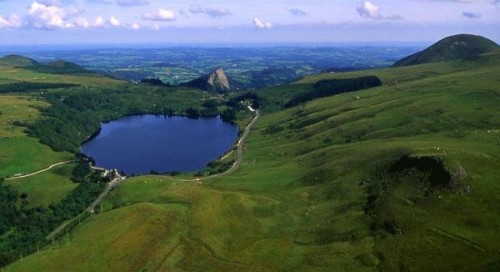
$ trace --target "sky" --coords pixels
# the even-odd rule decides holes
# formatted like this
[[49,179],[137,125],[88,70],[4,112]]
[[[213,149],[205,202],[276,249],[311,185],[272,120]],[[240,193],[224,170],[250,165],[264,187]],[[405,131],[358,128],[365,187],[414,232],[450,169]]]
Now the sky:
[[201,1],[189,0],[0,0],[0,45],[103,44],[254,44],[327,43],[413,42],[436,41],[452,34],[467,33],[485,36],[500,43],[500,0],[368,0],[364,1],[348,0],[216,0]]

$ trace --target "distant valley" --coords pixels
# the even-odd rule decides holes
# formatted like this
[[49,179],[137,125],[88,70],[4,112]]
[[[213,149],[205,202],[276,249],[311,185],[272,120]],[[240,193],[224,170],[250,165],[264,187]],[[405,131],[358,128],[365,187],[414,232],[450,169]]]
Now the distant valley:
[[[87,69],[107,74],[120,79],[139,81],[145,78],[157,78],[168,84],[177,85],[193,80],[199,77],[210,73],[219,68],[223,68],[228,77],[232,80],[232,84],[235,89],[247,90],[274,86],[291,82],[305,76],[325,71],[338,72],[390,66],[395,61],[421,49],[421,47],[409,46],[358,46],[352,47],[339,46],[335,47],[273,47],[255,48],[251,47],[235,48],[231,47],[197,48],[186,47],[157,49],[100,49],[58,50],[28,51],[19,50],[14,53],[31,57],[42,62],[48,62],[63,59],[77,64]],[[8,50],[3,54],[13,54],[12,50]],[[0,47],[0,56],[2,51]]]

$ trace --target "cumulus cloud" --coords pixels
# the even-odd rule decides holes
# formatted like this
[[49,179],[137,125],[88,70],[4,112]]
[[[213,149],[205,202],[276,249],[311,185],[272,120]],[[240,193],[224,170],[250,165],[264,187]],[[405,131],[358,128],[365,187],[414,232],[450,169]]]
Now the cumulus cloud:
[[22,25],[22,21],[20,17],[14,14],[9,17],[10,18],[5,18],[0,15],[0,29],[5,28],[20,28]]
[[199,5],[197,5],[191,4],[189,8],[189,12],[193,14],[205,14],[213,18],[215,18],[227,16],[231,15],[231,12],[229,10],[222,8],[213,8],[203,7]]
[[360,16],[369,19],[376,20],[380,20],[384,19],[389,20],[393,20],[402,19],[402,17],[397,15],[388,17],[383,16],[380,12],[380,6],[373,3],[369,1],[365,1],[357,7],[357,11]]
[[26,17],[27,24],[35,28],[40,29],[45,29],[52,30],[50,29],[68,28],[72,27],[72,24],[66,21],[76,16],[82,12],[80,10],[74,9],[68,11],[60,7],[51,5],[47,5],[37,2],[33,2],[28,11],[28,15]]
[[462,12],[462,16],[466,18],[473,19],[481,18],[481,13],[467,12],[463,11],[465,12]]
[[297,8],[293,8],[289,10],[289,13],[295,16],[304,16],[308,14],[304,11],[300,9]]
[[162,8],[144,13],[141,15],[142,19],[146,20],[157,21],[172,21],[176,20],[176,16],[174,12],[172,10],[164,9],[160,9]]
[[110,25],[114,27],[119,27],[121,24],[121,22],[116,18],[117,17],[111,16],[109,20]]
[[92,21],[89,20],[85,18],[79,18],[75,19],[74,24],[76,27],[87,28],[101,28],[104,26],[105,22],[103,18],[104,17],[98,16]]
[[257,18],[254,18],[253,22],[256,28],[256,29],[261,30],[270,29],[272,28],[272,24],[270,22],[266,22],[256,17]]
[[116,0],[116,2],[118,5],[127,7],[132,6],[139,6],[148,5],[149,3],[149,1],[147,0]]
[[134,22],[134,23],[128,25],[129,28],[134,30],[138,30],[140,29],[140,25],[138,23]]

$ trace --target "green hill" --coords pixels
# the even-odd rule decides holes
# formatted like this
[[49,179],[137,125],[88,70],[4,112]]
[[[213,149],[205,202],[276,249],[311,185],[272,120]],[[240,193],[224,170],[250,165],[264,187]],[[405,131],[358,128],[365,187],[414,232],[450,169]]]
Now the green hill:
[[56,60],[58,61],[54,61],[46,63],[36,66],[33,67],[34,71],[41,73],[65,74],[72,74],[91,73],[90,71],[80,66],[73,63],[62,60]]
[[1,58],[0,59],[0,65],[18,67],[29,67],[38,66],[39,64],[38,62],[32,59],[25,57],[17,55],[7,55]]
[[62,60],[58,60],[45,63],[41,63],[33,59],[22,56],[16,55],[6,55],[0,59],[0,66],[5,66],[25,69],[34,71],[38,73],[61,74],[73,74],[92,73],[92,72],[80,66],[73,63]]
[[[438,62],[386,69],[317,75],[289,85],[257,91],[263,97],[262,114],[248,138],[241,167],[231,175],[188,182],[168,176],[143,176],[130,178],[114,190],[105,201],[102,212],[91,216],[51,245],[6,267],[6,271],[313,271],[499,271],[500,239],[498,235],[500,191],[498,180],[500,173],[500,87],[497,80],[500,69],[500,49],[460,63]],[[382,86],[315,99],[286,109],[281,107],[295,96],[309,92],[322,80],[359,78],[373,75],[381,80]]]
[[500,47],[494,42],[481,36],[466,34],[459,34],[442,39],[428,48],[422,51],[409,56],[398,61],[392,67],[397,67],[434,62],[476,58],[481,54],[493,51]]

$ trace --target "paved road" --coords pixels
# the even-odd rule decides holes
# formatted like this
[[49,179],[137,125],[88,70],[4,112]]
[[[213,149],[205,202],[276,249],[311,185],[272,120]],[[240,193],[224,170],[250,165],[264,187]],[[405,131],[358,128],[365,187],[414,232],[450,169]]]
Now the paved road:
[[104,191],[92,202],[90,206],[86,208],[86,212],[87,211],[92,214],[94,211],[95,207],[101,203],[103,199],[107,196],[112,189],[122,183],[126,178],[127,177],[119,175],[116,177],[108,183]]
[[255,116],[251,122],[247,125],[244,131],[237,144],[237,157],[232,167],[225,172],[202,178],[203,179],[218,177],[232,173],[238,169],[243,159],[243,155],[244,143],[250,132],[252,128],[260,116],[260,112],[257,110],[255,110]]
[[244,143],[250,132],[252,127],[256,122],[260,116],[259,110],[254,110],[256,116],[252,120],[246,127],[242,135],[238,141],[237,146],[237,153],[236,160],[230,168],[224,172],[204,177],[200,177],[192,179],[183,179],[170,176],[167,176],[169,179],[179,181],[187,181],[185,182],[194,181],[201,181],[213,178],[224,176],[230,174],[234,172],[239,168],[241,164],[243,159],[243,155]]
[[36,175],[47,171],[53,168],[54,167],[72,162],[75,162],[75,160],[68,160],[70,161],[66,161],[53,164],[46,168],[39,171],[38,171],[28,174],[17,176],[5,178],[5,180],[11,180],[24,178]]

